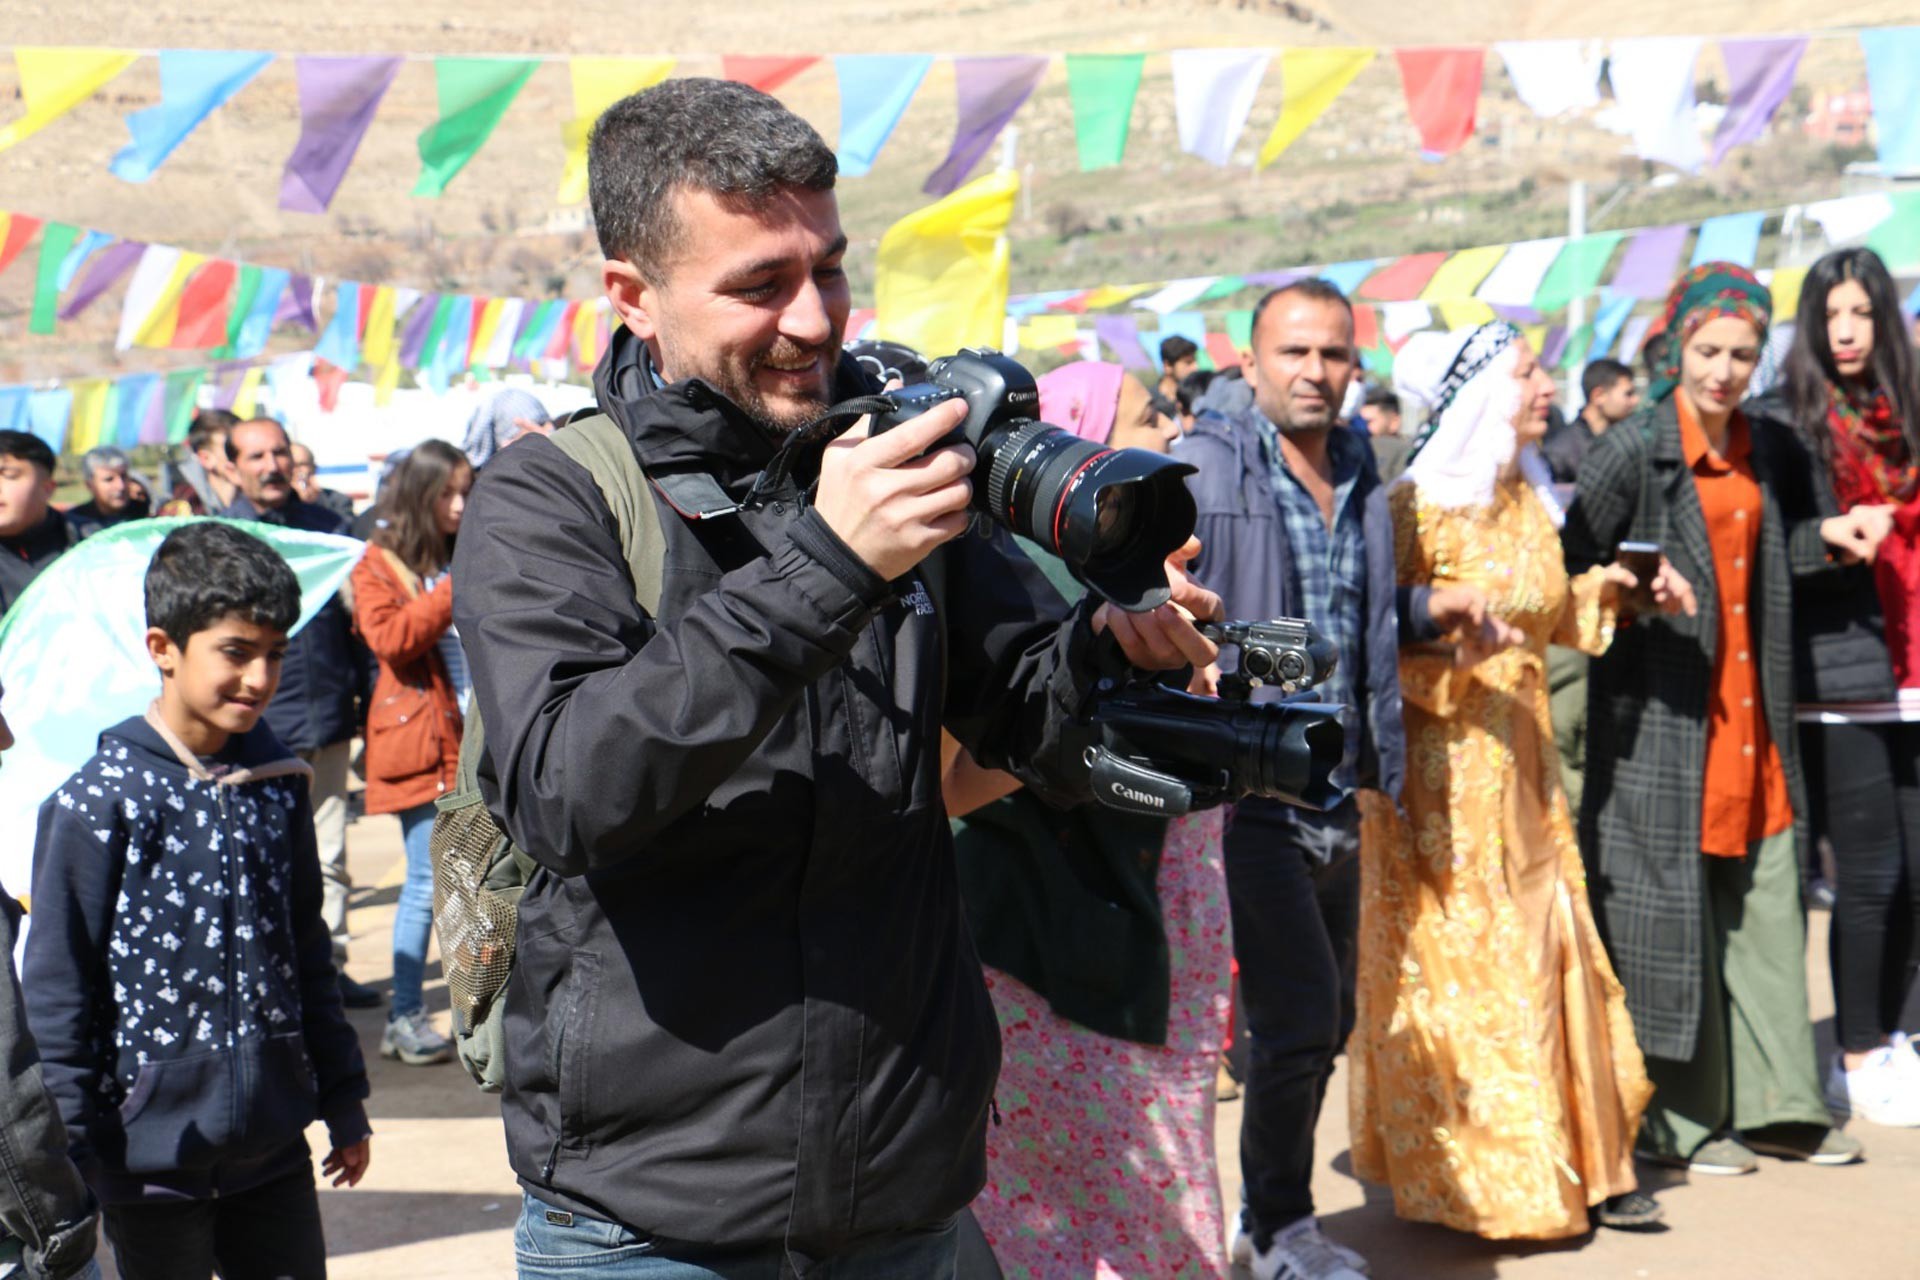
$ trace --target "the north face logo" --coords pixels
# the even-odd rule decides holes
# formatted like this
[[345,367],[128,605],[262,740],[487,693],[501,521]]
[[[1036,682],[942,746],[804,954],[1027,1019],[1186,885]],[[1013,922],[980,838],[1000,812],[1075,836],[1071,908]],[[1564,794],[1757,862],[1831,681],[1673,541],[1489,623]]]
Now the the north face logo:
[[913,610],[915,614],[922,616],[932,616],[935,611],[933,601],[924,584],[916,578],[912,590],[902,597],[902,603]]

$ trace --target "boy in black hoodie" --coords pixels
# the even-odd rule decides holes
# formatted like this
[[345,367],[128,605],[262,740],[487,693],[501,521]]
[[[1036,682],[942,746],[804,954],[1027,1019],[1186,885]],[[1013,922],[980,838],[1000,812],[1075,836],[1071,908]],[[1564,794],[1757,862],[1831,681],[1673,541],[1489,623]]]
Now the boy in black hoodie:
[[261,723],[301,601],[293,572],[265,543],[229,525],[199,521],[171,532],[154,555],[146,577],[147,649],[162,675],[162,694],[146,714],[103,732],[97,754],[41,808],[24,974],[31,1026],[78,1165],[104,1206],[105,1230],[124,1280],[206,1280],[217,1267],[225,1279],[325,1277],[324,1245],[306,1128],[317,1117],[327,1122],[332,1148],[321,1170],[339,1186],[357,1184],[369,1161],[368,1084],[358,1042],[342,1011],[328,932],[320,916],[321,886],[305,767]]

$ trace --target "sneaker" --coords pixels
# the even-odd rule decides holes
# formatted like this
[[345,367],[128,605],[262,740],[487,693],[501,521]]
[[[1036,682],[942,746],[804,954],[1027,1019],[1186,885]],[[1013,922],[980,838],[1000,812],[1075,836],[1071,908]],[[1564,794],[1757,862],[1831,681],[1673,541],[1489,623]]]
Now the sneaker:
[[1813,1165],[1834,1166],[1856,1163],[1864,1158],[1864,1147],[1859,1141],[1835,1128],[1814,1123],[1786,1122],[1742,1132],[1742,1140],[1754,1151],[1785,1160],[1799,1160]]
[[1901,1073],[1913,1081],[1916,1087],[1920,1087],[1920,1050],[1909,1036],[1902,1031],[1894,1031],[1890,1037],[1890,1047],[1893,1052],[1895,1065]]
[[1638,1190],[1609,1198],[1592,1210],[1593,1221],[1599,1226],[1621,1230],[1645,1230],[1660,1224],[1664,1217],[1664,1209],[1650,1196]]
[[1235,1233],[1230,1252],[1233,1262],[1247,1268],[1255,1280],[1364,1280],[1369,1273],[1364,1257],[1324,1236],[1316,1218],[1310,1215],[1276,1234],[1265,1251],[1257,1249],[1242,1215],[1236,1219]]
[[1757,1171],[1758,1163],[1753,1151],[1729,1134],[1711,1138],[1689,1156],[1673,1155],[1642,1148],[1637,1153],[1640,1158],[1654,1164],[1683,1169],[1692,1174],[1707,1176],[1739,1176]]
[[1871,1123],[1891,1127],[1920,1127],[1920,1081],[1906,1070],[1896,1049],[1888,1044],[1872,1051],[1859,1067],[1849,1069],[1844,1066],[1844,1055],[1836,1053],[1827,1076],[1824,1093],[1829,1106],[1840,1116],[1854,1115]]
[[410,1065],[425,1065],[449,1062],[453,1056],[453,1044],[435,1030],[425,1010],[390,1019],[383,1033],[380,1050],[382,1056]]
[[384,1002],[384,996],[377,988],[354,981],[343,972],[338,975],[338,982],[344,1007],[351,1009],[370,1009],[380,1007]]

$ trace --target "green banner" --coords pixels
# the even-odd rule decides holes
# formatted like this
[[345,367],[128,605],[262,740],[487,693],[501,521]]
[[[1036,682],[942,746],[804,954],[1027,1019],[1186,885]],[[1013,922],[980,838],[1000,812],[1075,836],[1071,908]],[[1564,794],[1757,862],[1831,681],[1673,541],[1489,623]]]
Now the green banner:
[[539,63],[531,60],[445,57],[435,61],[440,118],[419,136],[418,145],[423,167],[412,193],[416,196],[437,197],[486,142]]
[[1551,314],[1565,308],[1572,300],[1593,294],[1624,233],[1614,231],[1593,234],[1569,241],[1549,269],[1533,300],[1532,309],[1543,314]]
[[207,372],[203,367],[172,372],[166,375],[163,406],[168,444],[178,444],[185,440],[195,415],[198,394]]
[[242,263],[235,287],[235,292],[229,313],[225,342],[211,353],[213,358],[220,359],[234,356],[241,331],[251,311],[261,285],[262,269],[256,266]]
[[58,277],[62,266],[79,234],[79,227],[59,222],[47,222],[43,229],[28,332],[39,335],[52,335],[55,331],[59,296]]
[[1091,171],[1120,164],[1127,144],[1131,116],[1142,77],[1145,54],[1069,54],[1065,57],[1081,171]]
[[1229,311],[1225,315],[1226,332],[1236,350],[1244,352],[1252,349],[1252,331],[1254,312],[1250,309]]
[[1890,196],[1894,209],[1893,215],[1872,230],[1866,244],[1879,255],[1890,269],[1898,271],[1920,266],[1920,193],[1901,193]]

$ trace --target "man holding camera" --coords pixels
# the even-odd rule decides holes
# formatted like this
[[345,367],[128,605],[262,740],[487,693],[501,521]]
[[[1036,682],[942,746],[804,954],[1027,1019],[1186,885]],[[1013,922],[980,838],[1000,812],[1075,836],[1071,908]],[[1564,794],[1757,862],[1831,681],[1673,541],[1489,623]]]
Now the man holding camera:
[[[1484,594],[1473,588],[1398,588],[1387,496],[1365,441],[1341,421],[1340,410],[1358,365],[1350,303],[1331,283],[1311,278],[1274,290],[1257,304],[1252,332],[1253,405],[1235,418],[1203,413],[1179,456],[1199,469],[1193,482],[1202,552],[1192,572],[1221,595],[1236,618],[1303,617],[1338,648],[1337,667],[1313,698],[1341,706],[1346,754],[1331,778],[1344,792],[1367,786],[1398,796],[1405,758],[1398,665],[1399,642],[1487,624]],[[1367,1272],[1361,1255],[1323,1236],[1312,1211],[1313,1136],[1333,1062],[1352,1028],[1359,877],[1359,815],[1351,794],[1324,814],[1258,798],[1240,801],[1230,816],[1224,851],[1240,983],[1251,1045],[1241,1143],[1245,1201],[1233,1253],[1260,1280],[1355,1280]]]
[[694,487],[739,503],[791,433],[840,400],[878,390],[840,350],[849,304],[832,153],[811,127],[765,95],[734,83],[683,78],[624,100],[601,117],[589,145],[590,185],[607,294],[621,323],[595,377],[600,408],[621,427],[656,490],[666,555],[658,616],[639,608],[617,525],[592,475],[546,438],[530,439],[492,461],[470,499],[457,552],[455,612],[489,739],[480,781],[494,815],[539,864],[521,900],[517,958],[505,1005],[507,1146],[526,1195],[515,1243],[523,1276],[805,1276],[830,1263],[834,1278],[952,1276],[957,1216],[984,1182],[983,1138],[998,1061],[998,1029],[963,922],[938,776],[943,724],[979,759],[1069,802],[1087,798],[1080,707],[1096,680],[1089,657],[1104,630],[1136,666],[1168,670],[1213,659],[1190,616],[1218,617],[1219,600],[1170,569],[1175,602],[1143,615],[1083,605],[1069,612],[1005,534],[967,535],[972,449],[934,446],[963,420],[965,401],[947,402],[876,437],[857,427],[824,449],[807,449],[762,503],[691,519],[669,499]]

